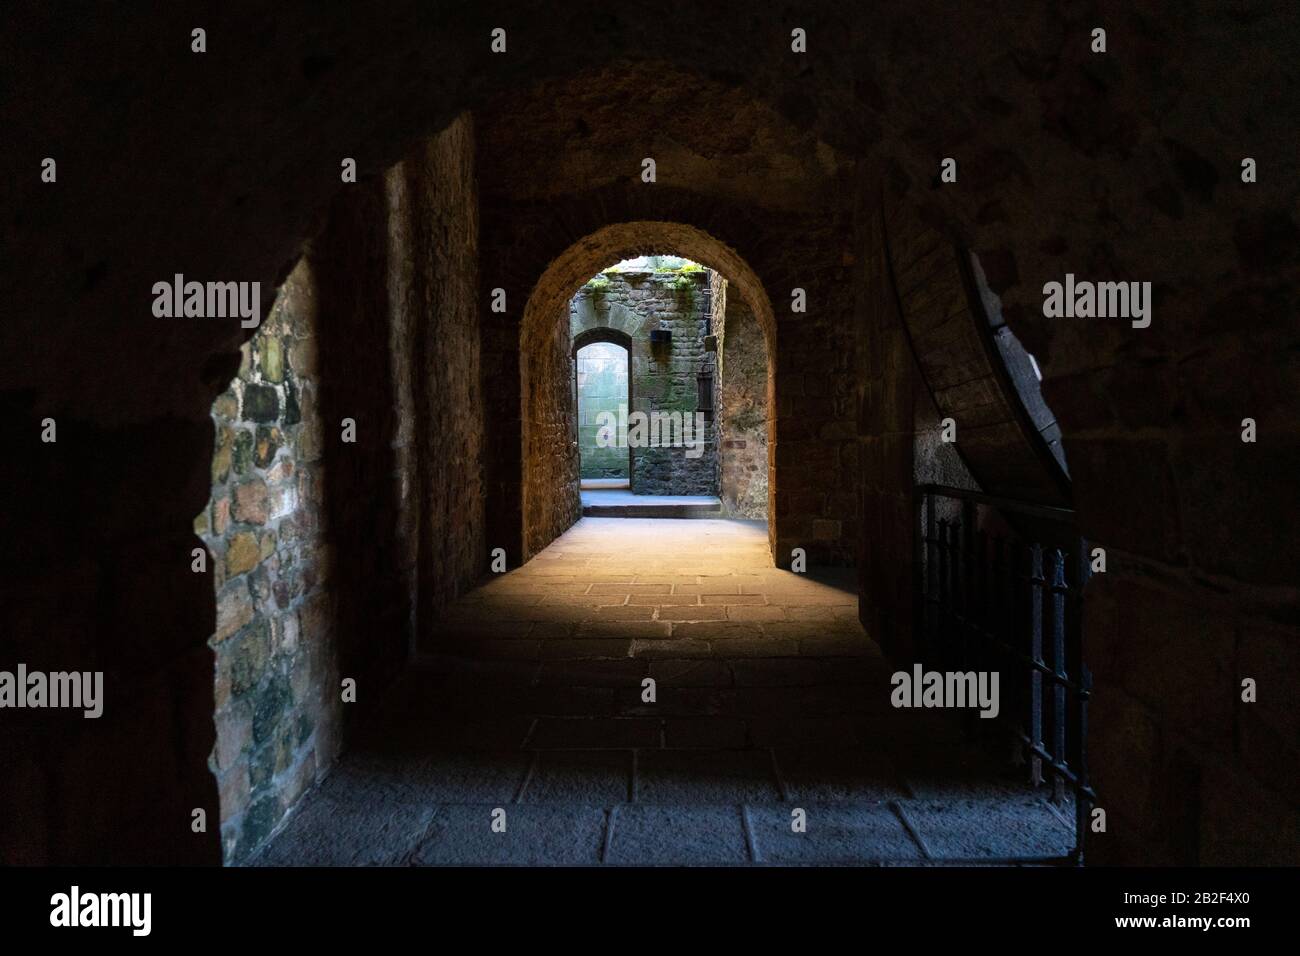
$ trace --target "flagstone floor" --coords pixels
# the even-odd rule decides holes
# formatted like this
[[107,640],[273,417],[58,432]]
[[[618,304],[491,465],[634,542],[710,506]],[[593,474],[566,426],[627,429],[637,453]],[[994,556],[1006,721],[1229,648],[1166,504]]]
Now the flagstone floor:
[[890,667],[859,627],[852,575],[794,574],[771,567],[765,528],[759,523],[701,519],[585,518],[527,565],[490,581],[457,601],[414,665],[321,785],[306,796],[254,865],[445,865],[1030,864],[1062,860],[1073,843],[1071,812],[1024,785],[991,755],[963,738],[952,713],[891,708]]

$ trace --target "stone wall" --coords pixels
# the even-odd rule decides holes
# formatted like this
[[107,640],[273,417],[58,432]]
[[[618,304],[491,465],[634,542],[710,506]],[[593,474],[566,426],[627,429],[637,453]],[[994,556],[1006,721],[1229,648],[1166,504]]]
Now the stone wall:
[[[418,147],[385,175],[342,192],[255,336],[242,347],[238,375],[212,407],[216,427],[212,499],[194,525],[213,555],[217,601],[215,690],[217,741],[210,762],[219,784],[223,853],[229,862],[244,860],[272,833],[305,790],[330,769],[354,712],[367,711],[406,660],[419,633],[484,570],[481,395],[478,368],[472,132],[466,119]],[[357,681],[356,707],[343,704],[339,681]]]
[[[849,278],[857,257],[849,248],[853,227],[846,203],[826,210],[824,219],[804,224],[787,258],[774,265],[769,281],[781,292],[777,310],[776,381],[777,449],[768,480],[775,483],[779,541],[775,556],[778,565],[789,566],[791,548],[803,548],[810,565],[853,566],[858,558],[860,530],[860,486],[865,469],[857,440],[856,344],[853,317],[858,290]],[[792,310],[791,289],[806,292],[806,312]]]
[[402,439],[411,443],[412,453],[402,466],[401,493],[410,513],[403,523],[417,537],[414,560],[419,565],[409,630],[419,642],[427,639],[443,608],[475,583],[487,570],[484,460],[485,418],[478,284],[479,236],[474,127],[469,114],[462,114],[441,133],[420,143],[388,177],[391,311],[389,353],[395,367],[410,362],[410,413],[402,415]]
[[[775,560],[787,566],[796,546],[815,564],[853,564],[859,538],[853,357],[851,213],[844,202],[855,160],[815,142],[806,129],[762,104],[746,105],[721,83],[644,64],[628,66],[613,76],[595,70],[533,85],[524,94],[498,97],[485,105],[479,124],[486,286],[504,288],[514,302],[553,296],[561,285],[565,304],[580,283],[613,260],[671,249],[727,276],[734,294],[758,313],[774,368],[769,451],[769,526]],[[523,462],[510,454],[518,446],[517,409],[533,406],[531,396],[503,394],[494,446],[501,506],[492,508],[508,541],[519,473],[542,487],[529,496],[527,521],[562,531],[568,510],[551,479],[547,447],[531,441]],[[490,315],[493,353],[487,357],[497,389],[522,376],[506,319]],[[661,179],[650,185],[629,174],[648,153],[638,136],[609,135],[626,122],[626,102],[637,102],[637,129],[652,137]],[[534,353],[526,304],[522,314],[524,362]],[[806,309],[793,312],[791,290],[806,292]],[[726,123],[733,132],[722,140],[708,134]],[[580,276],[567,275],[570,262],[584,264]],[[597,248],[607,241],[618,241],[621,248]]]
[[[190,571],[194,519],[211,492],[212,401],[230,386],[247,333],[236,320],[160,321],[147,311],[151,284],[173,274],[278,285],[338,189],[338,158],[353,152],[372,176],[472,104],[485,116],[483,287],[507,290],[512,310],[483,325],[495,542],[521,552],[520,319],[532,288],[564,251],[612,224],[653,221],[676,234],[693,225],[747,261],[776,312],[776,495],[805,493],[833,471],[855,482],[879,467],[890,429],[853,441],[855,387],[875,388],[849,350],[864,247],[844,224],[845,166],[905,194],[979,254],[1013,331],[1042,363],[1044,395],[1060,419],[1083,533],[1109,547],[1110,571],[1090,585],[1088,623],[1095,674],[1092,761],[1113,825],[1088,851],[1095,862],[1295,860],[1296,788],[1296,709],[1284,705],[1296,679],[1296,517],[1289,509],[1300,446],[1294,314],[1300,282],[1297,163],[1288,58],[1277,51],[1300,17],[1294,5],[1261,6],[1246,16],[1201,16],[1186,4],[1110,5],[1112,53],[1090,52],[1087,16],[1044,8],[1027,17],[991,1],[885,3],[868,18],[841,2],[810,6],[810,37],[828,37],[814,71],[772,54],[772,25],[732,0],[709,9],[713,31],[656,29],[688,5],[621,8],[616,24],[593,3],[565,18],[543,3],[520,7],[511,23],[511,55],[487,61],[492,10],[472,7],[450,21],[427,3],[397,2],[379,18],[327,6],[212,9],[207,55],[189,51],[190,13],[176,5],[146,18],[104,6],[94,18],[68,18],[58,5],[20,3],[21,28],[0,34],[12,94],[4,99],[6,244],[20,253],[0,258],[0,444],[11,452],[0,463],[0,533],[14,556],[5,582],[23,599],[0,605],[5,658],[49,669],[104,669],[109,708],[99,722],[28,711],[0,739],[0,845],[8,862],[219,862],[218,836],[160,825],[218,805],[212,773],[214,591],[210,575]],[[1154,282],[1158,299],[1151,329],[1043,318],[1041,287],[1068,272]],[[861,525],[838,485],[829,501],[779,502],[772,515],[778,558],[823,530],[826,557],[875,548],[878,512]],[[801,388],[829,367],[839,373],[822,435],[799,435]],[[788,314],[790,288],[808,288],[822,316]],[[936,156],[959,156],[960,183],[935,183]],[[1261,678],[1261,701],[1248,706],[1235,694],[1241,676]],[[36,157],[58,156],[58,184],[40,182]],[[43,419],[58,420],[58,444],[39,443]],[[644,156],[657,158],[658,182],[638,179]],[[1240,440],[1245,416],[1259,421],[1259,443]],[[1240,159],[1258,162],[1258,182],[1241,182]],[[276,40],[251,46],[218,39],[254,35]],[[343,325],[341,354],[363,342]]]
[[879,196],[869,183],[856,198],[855,224],[860,251],[854,269],[856,345],[854,355],[859,439],[862,468],[860,488],[863,526],[859,556],[860,601],[858,614],[868,634],[896,661],[908,660],[912,653],[912,563],[916,517],[912,490],[915,474],[917,412],[913,404],[922,388],[894,292]]
[[[527,540],[523,541],[523,556],[530,557],[571,526],[581,515],[579,460],[575,429],[576,403],[573,388],[572,336],[566,318],[568,305],[557,303],[539,337],[539,341],[523,357],[523,369],[514,366],[514,378],[494,379],[493,390],[498,397],[522,386],[525,397],[527,420],[517,423],[525,428],[523,460],[528,462],[533,478],[519,490],[519,497],[504,507],[521,510]],[[497,454],[512,459],[516,467],[521,466],[517,431],[503,449],[495,435],[491,444],[498,445]],[[506,547],[511,568],[519,561],[519,552],[507,541],[491,536],[490,547]],[[510,428],[510,417],[489,419],[494,427]],[[511,521],[491,508],[497,522]],[[519,362],[519,345],[516,339],[514,359]],[[507,476],[500,484],[507,487],[512,483]]]
[[320,693],[332,680],[333,633],[326,605],[331,562],[322,527],[322,425],[312,396],[319,385],[314,285],[307,261],[302,261],[286,281],[256,336],[242,347],[238,376],[212,408],[217,437],[212,461],[213,499],[194,524],[212,556],[218,620],[210,642],[216,654],[215,693],[217,740],[210,763],[219,783],[223,848],[227,859],[240,859],[259,844],[338,751],[339,713]]
[[[716,380],[714,354],[705,350],[704,338],[709,332],[710,287],[708,271],[623,271],[602,273],[580,289],[570,302],[570,331],[575,337],[591,329],[610,328],[630,336],[632,410],[651,416],[657,413],[675,413],[692,427],[692,440],[697,439],[695,414],[698,409],[697,373],[704,370]],[[632,452],[632,492],[638,495],[713,495],[717,493],[717,445],[715,416],[705,415],[704,449],[681,447],[633,447]],[[671,341],[665,345],[650,342],[651,329],[671,332]],[[661,433],[660,440],[682,442],[675,428],[671,435]]]
[[739,297],[727,296],[724,286],[714,299],[723,303],[721,321],[715,320],[713,327],[718,339],[718,364],[719,490],[724,516],[765,520],[768,516],[768,356],[761,329],[748,306]]

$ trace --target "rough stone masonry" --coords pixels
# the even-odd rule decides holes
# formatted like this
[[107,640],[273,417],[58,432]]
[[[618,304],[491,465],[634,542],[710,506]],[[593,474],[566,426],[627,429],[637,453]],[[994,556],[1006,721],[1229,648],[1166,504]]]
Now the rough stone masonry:
[[[622,333],[630,346],[632,403],[628,411],[645,414],[674,413],[693,419],[700,409],[698,375],[706,374],[709,404],[702,453],[683,447],[633,447],[631,485],[635,495],[717,495],[718,446],[712,404],[716,372],[715,356],[705,348],[710,310],[709,274],[706,270],[684,271],[677,269],[660,271],[604,271],[582,286],[570,304],[570,328],[576,343],[586,340],[586,333],[604,329]],[[651,340],[652,329],[669,333],[670,341],[662,345]]]
[[[1300,470],[1296,313],[1300,299],[1300,178],[1293,68],[1300,13],[1294,4],[1250,4],[1225,12],[1177,2],[1017,8],[991,0],[899,0],[870,6],[821,0],[769,17],[745,0],[718,0],[700,30],[698,4],[513,5],[508,54],[491,53],[496,9],[396,0],[381,18],[347,5],[225,5],[205,12],[206,52],[190,49],[194,15],[182,5],[80,12],[20,0],[0,38],[4,256],[0,256],[0,497],[10,599],[0,603],[4,657],[45,672],[104,671],[105,714],[95,721],[40,709],[6,710],[0,742],[0,845],[6,863],[217,863],[285,818],[314,748],[318,773],[331,748],[325,698],[349,736],[334,677],[358,680],[358,713],[404,670],[415,638],[484,571],[488,549],[538,554],[573,523],[566,303],[605,264],[661,247],[723,272],[759,321],[770,353],[769,520],[773,561],[806,547],[811,563],[858,564],[865,629],[891,655],[909,652],[917,393],[957,420],[958,450],[983,492],[1057,505],[1061,493],[1034,463],[1034,424],[1013,414],[972,325],[962,254],[975,251],[1007,325],[1038,360],[1070,468],[1069,498],[1082,536],[1107,548],[1109,567],[1088,584],[1085,623],[1094,678],[1088,756],[1111,826],[1087,839],[1093,863],[1295,863],[1300,830],[1296,519],[1293,478]],[[289,358],[283,383],[239,319],[156,318],[150,288],[175,274],[283,288],[305,255],[315,281],[323,483],[288,512],[291,476],[272,472],[303,447],[310,369]],[[1042,315],[1042,287],[1067,275],[1152,283],[1152,325]],[[306,507],[320,518],[329,554],[284,533]],[[249,800],[224,828],[189,829],[196,806],[213,818]],[[323,709],[305,740],[289,733],[317,693]],[[293,684],[307,646],[319,651],[300,698]],[[235,694],[233,665],[248,640],[247,689]],[[213,462],[231,515],[212,513]],[[298,649],[270,619],[296,613]],[[1107,22],[1109,51],[1092,50],[1094,19]],[[191,552],[211,540],[213,562],[195,573]],[[485,290],[505,289],[508,311],[492,314]],[[806,52],[789,50],[791,27],[806,30]],[[956,157],[956,179],[940,180],[940,157]],[[1240,440],[1246,417],[1260,424],[1256,443]],[[338,176],[347,156],[358,161],[356,183]],[[341,419],[356,422],[356,444],[341,442]],[[789,310],[794,288],[807,292],[807,312]],[[646,156],[657,161],[657,182],[639,177]],[[1258,681],[1258,701],[1241,700],[1244,679]],[[41,442],[43,421],[57,421],[57,441]]]

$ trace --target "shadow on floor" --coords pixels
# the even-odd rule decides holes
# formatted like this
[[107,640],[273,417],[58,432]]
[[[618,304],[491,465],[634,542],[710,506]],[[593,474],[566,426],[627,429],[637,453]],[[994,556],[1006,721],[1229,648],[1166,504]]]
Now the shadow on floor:
[[[438,659],[415,667],[387,699],[382,713],[254,863],[258,865],[901,864],[1043,862],[1068,855],[1073,837],[1067,814],[1008,776],[995,760],[959,738],[949,716],[888,708],[888,667],[869,652],[862,657],[549,661]],[[656,703],[642,702],[642,680],[656,679]],[[793,832],[794,810],[803,809],[807,832]],[[493,832],[493,813],[504,810],[505,833]]]
[[[442,625],[325,781],[303,799],[282,830],[252,862],[256,865],[453,865],[1001,864],[1060,862],[1074,845],[1070,813],[1008,775],[1004,764],[962,738],[951,712],[894,709],[889,704],[891,668],[859,626],[852,569],[801,576],[772,568],[762,522],[584,519],[527,565],[490,581],[449,608]],[[646,679],[653,679],[654,701],[645,700]]]

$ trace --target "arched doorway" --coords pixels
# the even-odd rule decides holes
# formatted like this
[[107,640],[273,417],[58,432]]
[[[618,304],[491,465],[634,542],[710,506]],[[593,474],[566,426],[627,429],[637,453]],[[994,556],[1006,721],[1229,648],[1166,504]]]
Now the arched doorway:
[[620,426],[614,445],[602,441],[603,416],[612,414],[618,420],[620,411],[633,407],[631,355],[632,341],[628,334],[617,329],[595,328],[575,334],[573,344],[577,443],[579,451],[581,482],[597,482],[606,487],[632,489],[635,473],[632,447],[626,443],[626,425]]
[[770,299],[759,277],[736,251],[701,229],[682,223],[638,221],[609,225],[573,244],[550,264],[535,284],[525,307],[520,334],[521,416],[521,470],[522,554],[525,561],[578,520],[582,509],[578,489],[579,455],[571,424],[576,418],[576,399],[569,380],[574,345],[568,319],[568,303],[585,281],[606,266],[641,255],[669,252],[684,256],[720,274],[753,314],[766,347],[767,453],[768,475],[767,500],[769,550],[777,557],[783,517],[777,505],[775,461],[778,424],[776,397],[776,323]]

